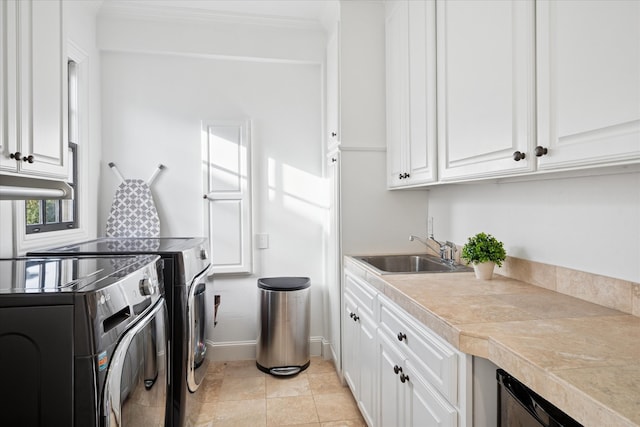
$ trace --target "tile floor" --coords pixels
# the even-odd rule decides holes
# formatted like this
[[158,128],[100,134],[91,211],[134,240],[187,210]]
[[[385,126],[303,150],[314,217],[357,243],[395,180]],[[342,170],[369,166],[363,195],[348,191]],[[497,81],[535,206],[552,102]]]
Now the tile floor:
[[189,424],[195,427],[217,427],[222,426],[237,427],[282,426],[315,427],[367,427],[348,388],[341,385],[332,362],[316,357],[312,357],[310,366],[306,370],[294,377],[281,378],[266,374],[257,369],[254,360],[248,361],[213,362],[201,387],[198,410],[190,416]]

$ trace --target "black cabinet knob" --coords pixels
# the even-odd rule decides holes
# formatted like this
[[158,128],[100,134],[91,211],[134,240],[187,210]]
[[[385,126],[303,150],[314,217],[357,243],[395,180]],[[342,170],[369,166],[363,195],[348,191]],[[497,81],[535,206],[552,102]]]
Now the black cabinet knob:
[[331,162],[334,163],[337,161],[337,158],[333,157],[335,158],[331,158]]
[[405,173],[404,176],[404,178],[409,178],[410,176],[410,174],[409,173]]
[[401,341],[406,340],[407,337],[405,333],[399,332],[397,336],[398,340]]
[[547,154],[548,153],[548,149],[544,147],[540,146],[537,146],[535,149],[535,156],[537,157],[541,157]]
[[402,368],[397,365],[395,365],[393,369],[395,374],[397,375],[398,373],[402,372]]
[[404,383],[407,381],[409,381],[409,376],[404,374],[405,373],[401,373],[400,376],[400,380],[403,384]]
[[513,154],[513,158],[515,161],[519,161],[526,158],[526,154],[519,151],[515,151]]
[[358,316],[354,314],[353,320],[357,322],[359,320],[359,316]]
[[350,313],[349,317],[353,319],[355,315],[355,313],[351,312],[353,313]]
[[35,160],[33,155],[27,155],[29,156],[25,156],[21,159],[25,162],[27,162],[31,164],[34,163],[34,159]]
[[331,132],[331,136],[335,138],[337,135],[337,133],[335,132]]
[[22,154],[20,152],[16,152],[14,153],[10,153],[10,158],[15,160],[18,161],[22,160]]

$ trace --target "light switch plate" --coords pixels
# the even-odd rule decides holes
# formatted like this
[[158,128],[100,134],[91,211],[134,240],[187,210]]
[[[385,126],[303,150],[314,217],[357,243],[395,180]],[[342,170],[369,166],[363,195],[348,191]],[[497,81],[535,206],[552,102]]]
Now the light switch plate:
[[269,245],[269,235],[267,234],[256,234],[256,243],[257,249],[268,249]]

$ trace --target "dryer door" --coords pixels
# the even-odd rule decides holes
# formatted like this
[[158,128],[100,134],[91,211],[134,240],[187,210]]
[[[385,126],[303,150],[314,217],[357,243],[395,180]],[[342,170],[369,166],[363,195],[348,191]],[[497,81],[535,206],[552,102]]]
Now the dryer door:
[[102,410],[103,425],[107,427],[134,427],[146,425],[164,425],[167,406],[167,380],[166,327],[167,311],[164,299],[160,299],[151,311],[131,327],[118,342],[109,365],[101,404]]
[[208,363],[206,356],[207,347],[206,346],[207,326],[209,322],[211,310],[207,306],[205,301],[206,287],[206,277],[208,269],[204,271],[193,280],[189,289],[189,293],[187,302],[188,322],[188,335],[189,339],[188,346],[188,351],[187,382],[189,390],[193,393],[197,390],[205,376],[207,371]]

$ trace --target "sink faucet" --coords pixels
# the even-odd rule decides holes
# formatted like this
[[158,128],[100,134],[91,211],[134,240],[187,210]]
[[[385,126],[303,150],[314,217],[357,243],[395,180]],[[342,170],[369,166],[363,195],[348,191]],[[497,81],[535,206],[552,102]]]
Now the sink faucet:
[[440,256],[442,262],[450,265],[454,265],[455,261],[454,255],[457,251],[457,247],[453,242],[447,241],[443,243],[435,239],[432,235],[425,239],[414,235],[410,235],[408,240],[412,241],[417,240],[422,243],[429,248],[434,249],[434,247],[429,245],[432,242],[436,243],[438,247],[435,252],[439,252]]

